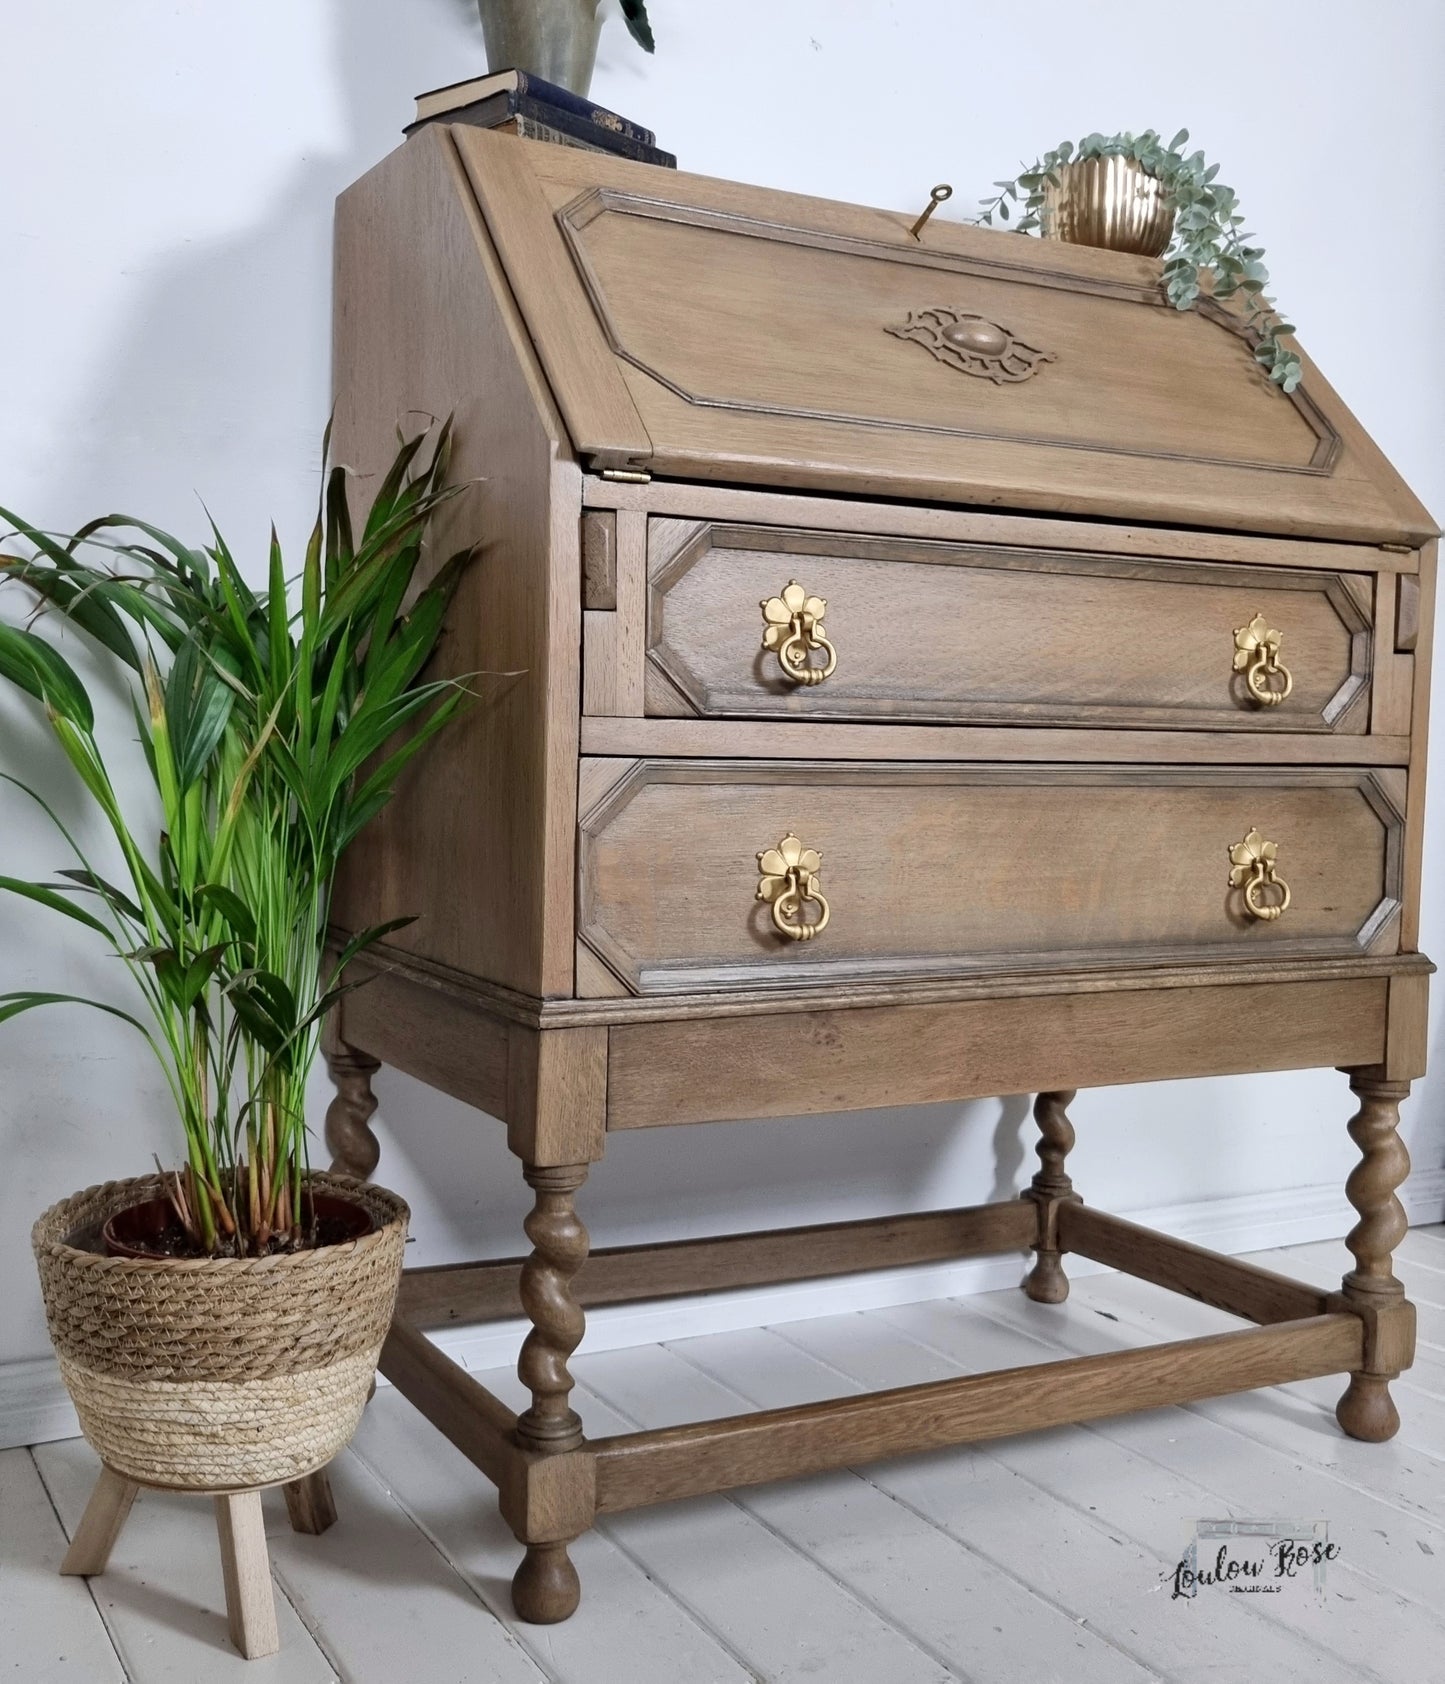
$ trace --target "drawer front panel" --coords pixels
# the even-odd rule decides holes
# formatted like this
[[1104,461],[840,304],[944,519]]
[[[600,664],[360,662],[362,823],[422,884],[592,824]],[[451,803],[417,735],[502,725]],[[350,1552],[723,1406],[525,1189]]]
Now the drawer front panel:
[[[584,787],[599,792],[581,818],[578,935],[629,991],[644,993],[789,983],[1258,958],[1356,955],[1397,945],[1401,836],[1399,790],[1391,775],[1344,769],[1006,767],[648,761],[584,761]],[[759,900],[759,856],[790,834],[822,856],[814,884],[829,904],[828,926],[811,939],[791,939],[776,927],[772,903]],[[1250,915],[1241,885],[1230,887],[1231,849],[1253,831],[1277,845],[1275,872],[1290,888],[1289,908],[1272,921]],[[816,922],[822,907],[814,900],[785,907],[784,922]],[[1266,886],[1253,897],[1262,908],[1278,903],[1283,892]]]
[[[1129,558],[655,519],[650,529],[646,705],[648,714],[1101,725],[1201,729],[1363,732],[1367,727],[1371,650],[1370,579],[1331,571]],[[779,650],[762,647],[765,600],[778,598],[792,580],[827,605],[821,627],[837,663],[822,681],[801,681],[785,672]],[[1263,703],[1249,692],[1248,665],[1236,669],[1236,633],[1260,617],[1280,635],[1279,656],[1292,686],[1280,703]],[[816,636],[807,663],[821,673],[829,656]],[[1280,691],[1284,680],[1274,674],[1264,687]]]

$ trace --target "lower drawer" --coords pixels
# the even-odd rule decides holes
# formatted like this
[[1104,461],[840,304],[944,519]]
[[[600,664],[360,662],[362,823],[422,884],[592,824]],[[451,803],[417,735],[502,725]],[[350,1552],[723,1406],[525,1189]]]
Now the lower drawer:
[[627,992],[645,993],[822,981],[1305,956],[1350,956],[1395,948],[1403,822],[1397,774],[1360,769],[1159,768],[584,760],[579,844],[578,939]]

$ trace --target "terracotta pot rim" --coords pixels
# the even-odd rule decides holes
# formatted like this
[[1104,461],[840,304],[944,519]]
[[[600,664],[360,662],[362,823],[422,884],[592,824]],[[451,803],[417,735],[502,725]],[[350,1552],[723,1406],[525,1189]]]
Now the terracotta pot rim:
[[32,1228],[32,1248],[65,1260],[70,1266],[121,1271],[217,1271],[246,1272],[284,1270],[288,1272],[329,1268],[338,1255],[384,1244],[397,1227],[405,1228],[411,1214],[405,1201],[384,1186],[328,1171],[312,1171],[307,1178],[308,1187],[349,1196],[372,1208],[374,1229],[356,1238],[316,1248],[256,1257],[152,1258],[116,1256],[71,1243],[78,1228],[72,1213],[81,1213],[79,1228],[99,1228],[116,1210],[164,1193],[164,1180],[156,1173],[96,1184],[56,1201],[38,1217]]
[[[142,1197],[113,1211],[100,1225],[98,1235],[107,1256],[150,1262],[214,1261],[241,1260],[190,1256],[174,1257],[165,1253],[149,1251],[144,1246],[121,1238],[115,1226],[133,1214],[154,1207],[171,1210],[169,1195],[163,1191]],[[298,1248],[314,1253],[348,1245],[375,1232],[381,1226],[375,1214],[361,1201],[340,1190],[317,1188],[313,1194],[309,1177],[303,1182],[304,1196],[311,1204],[314,1211],[317,1200],[344,1206],[357,1213],[369,1226],[359,1227],[355,1233],[327,1245]]]

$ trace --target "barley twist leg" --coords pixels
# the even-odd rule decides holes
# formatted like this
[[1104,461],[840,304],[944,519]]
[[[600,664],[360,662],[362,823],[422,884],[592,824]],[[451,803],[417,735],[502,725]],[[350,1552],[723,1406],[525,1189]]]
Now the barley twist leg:
[[1041,1134],[1036,1149],[1041,1165],[1024,1197],[1033,1199],[1039,1205],[1040,1227],[1034,1265],[1023,1282],[1026,1295],[1038,1302],[1056,1304],[1066,1301],[1070,1287],[1062,1266],[1062,1255],[1057,1242],[1057,1214],[1059,1203],[1079,1200],[1064,1164],[1077,1139],[1066,1109],[1076,1097],[1076,1090],[1057,1090],[1038,1093],[1033,1113]]
[[1407,1231],[1407,1218],[1395,1191],[1409,1175],[1409,1155],[1397,1132],[1400,1102],[1409,1094],[1409,1083],[1381,1081],[1352,1075],[1351,1086],[1361,1105],[1347,1127],[1362,1156],[1346,1181],[1346,1195],[1361,1218],[1345,1239],[1356,1265],[1343,1279],[1343,1296],[1366,1316],[1369,1331],[1366,1371],[1353,1372],[1335,1413],[1342,1428],[1350,1436],[1371,1442],[1387,1441],[1399,1428],[1399,1416],[1389,1392],[1389,1382],[1404,1364],[1379,1351],[1375,1316],[1404,1306],[1404,1287],[1392,1271],[1392,1253]]
[[[548,1168],[528,1166],[524,1174],[535,1195],[534,1207],[523,1225],[534,1248],[521,1273],[520,1290],[523,1306],[532,1326],[519,1353],[518,1374],[531,1393],[532,1402],[518,1419],[517,1435],[524,1448],[545,1455],[575,1450],[583,1443],[582,1422],[569,1401],[573,1382],[567,1362],[585,1332],[585,1315],[571,1293],[571,1280],[588,1255],[588,1235],[574,1208],[574,1194],[586,1177],[586,1164]],[[553,1623],[568,1618],[580,1601],[580,1582],[568,1553],[568,1540],[524,1540],[527,1549],[512,1584],[513,1604],[520,1618],[533,1623]]]
[[326,1112],[325,1138],[332,1155],[331,1170],[366,1180],[374,1173],[380,1156],[380,1142],[368,1124],[378,1106],[370,1082],[380,1062],[365,1052],[333,1037],[323,1048],[329,1073],[338,1091]]

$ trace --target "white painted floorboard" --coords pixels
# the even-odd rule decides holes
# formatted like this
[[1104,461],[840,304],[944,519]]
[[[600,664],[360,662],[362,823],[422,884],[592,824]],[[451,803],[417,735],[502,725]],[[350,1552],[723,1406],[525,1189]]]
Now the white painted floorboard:
[[58,1576],[68,1540],[28,1450],[0,1451],[0,1678],[31,1684],[124,1684],[125,1673],[85,1580]]
[[[228,1646],[212,1509],[208,1501],[143,1492],[106,1573],[88,1584],[55,1573],[96,1472],[94,1454],[78,1439],[0,1454],[0,1684],[206,1684],[243,1679],[265,1684],[863,1684],[1230,1684],[1251,1677],[1316,1684],[1445,1684],[1445,1230],[1412,1230],[1396,1264],[1420,1310],[1420,1362],[1394,1386],[1403,1429],[1388,1446],[1359,1445],[1340,1434],[1331,1414],[1343,1382],[1335,1377],[608,1517],[572,1550],[584,1583],[583,1608],[561,1627],[532,1628],[512,1620],[507,1587],[520,1553],[483,1478],[391,1390],[374,1398],[353,1447],[332,1470],[341,1522],[320,1539],[291,1534],[279,1493],[265,1499],[283,1649],[268,1661],[243,1663]],[[1211,1308],[1115,1274],[1080,1277],[1066,1306],[1037,1306],[1015,1291],[868,1311],[576,1358],[577,1404],[594,1435],[1194,1335],[1238,1324]],[[1170,1575],[1199,1518],[1324,1519],[1342,1550],[1321,1595],[1299,1584],[1271,1598],[1206,1592],[1190,1604],[1170,1598]],[[1270,1268],[1333,1287],[1350,1259],[1332,1242],[1261,1255]],[[479,1376],[515,1407],[522,1399],[512,1373]]]

